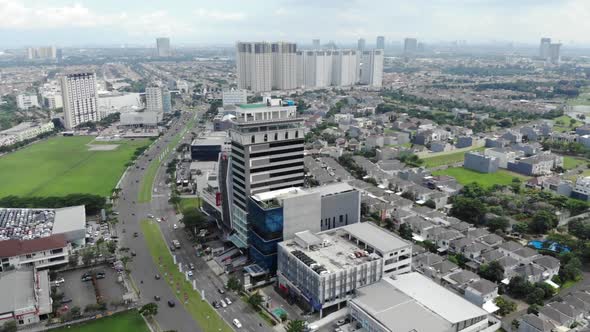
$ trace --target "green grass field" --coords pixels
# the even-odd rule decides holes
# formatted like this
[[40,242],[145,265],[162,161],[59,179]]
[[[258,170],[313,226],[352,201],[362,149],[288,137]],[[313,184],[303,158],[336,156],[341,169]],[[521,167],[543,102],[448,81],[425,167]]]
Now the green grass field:
[[[464,156],[467,151],[462,151],[460,152],[451,153],[435,156],[422,158],[424,161],[424,166],[428,168],[436,167],[440,166],[453,164],[463,162]],[[486,148],[482,147],[477,147],[468,151],[482,151]]]
[[[231,332],[232,330],[211,306],[207,301],[203,301],[199,292],[193,290],[192,285],[186,281],[183,273],[179,272],[174,263],[158,225],[150,220],[145,220],[141,222],[141,228],[153,259],[158,266],[161,275],[167,274],[166,281],[173,290],[177,293],[177,297],[181,303],[183,303],[186,309],[203,330],[210,331]],[[186,293],[188,296],[188,301],[184,304],[184,297]]]
[[495,173],[481,173],[460,167],[453,168],[450,168],[433,172],[433,175],[446,175],[454,177],[459,183],[463,185],[475,182],[485,187],[492,187],[494,184],[505,185],[512,183],[512,179],[516,177],[525,182],[529,177],[524,176],[504,170],[499,170]]
[[34,144],[16,152],[0,157],[0,197],[11,195],[28,196],[62,196],[73,193],[87,193],[108,196],[116,185],[126,167],[125,164],[130,161],[136,148],[149,144],[147,139],[125,140],[115,143],[120,147],[110,151],[89,151],[87,145],[95,138],[88,136],[77,136],[75,137],[55,137]]
[[182,198],[179,205],[178,209],[181,213],[186,210],[189,209],[194,208],[198,208],[200,205],[200,199],[198,198]]
[[578,97],[573,99],[569,99],[567,102],[568,105],[575,106],[579,106],[581,105],[586,106],[590,106],[590,87],[586,87],[582,89]]
[[126,332],[130,331],[137,332],[148,332],[150,331],[140,314],[135,310],[130,310],[125,312],[105,317],[85,323],[68,327],[64,327],[52,330],[56,332],[102,332],[106,331],[111,332]]
[[579,166],[584,165],[590,163],[590,160],[584,159],[585,158],[580,158],[568,156],[564,156],[564,167],[566,170],[570,170],[578,167]]
[[[140,191],[138,193],[138,202],[143,203],[150,202],[152,197],[152,190],[154,181],[159,167],[161,162],[157,156],[150,163],[147,169],[144,177],[141,183]],[[167,146],[169,153],[174,150],[182,138],[182,136],[192,128],[195,122],[194,118],[191,118],[184,129],[177,134],[170,142]]]
[[[575,130],[575,128],[582,126],[584,123],[578,120],[574,119],[567,115],[563,115],[554,119],[553,118],[554,124],[553,131],[560,132],[567,132]],[[570,120],[574,120],[574,124],[572,125]]]

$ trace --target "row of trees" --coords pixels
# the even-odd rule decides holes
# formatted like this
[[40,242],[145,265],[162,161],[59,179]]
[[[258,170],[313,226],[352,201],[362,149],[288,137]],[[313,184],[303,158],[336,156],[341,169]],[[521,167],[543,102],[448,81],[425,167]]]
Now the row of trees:
[[60,208],[79,205],[85,205],[87,215],[93,215],[99,213],[101,209],[105,208],[106,204],[106,199],[102,196],[90,194],[70,194],[62,197],[53,196],[45,197],[27,197],[15,196],[13,195],[0,198],[0,206],[8,208]]

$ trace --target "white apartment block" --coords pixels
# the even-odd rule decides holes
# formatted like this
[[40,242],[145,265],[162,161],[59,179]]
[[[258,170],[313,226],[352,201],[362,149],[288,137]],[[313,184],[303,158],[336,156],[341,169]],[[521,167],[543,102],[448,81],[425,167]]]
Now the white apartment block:
[[27,59],[31,60],[36,59],[56,59],[57,55],[57,50],[55,46],[47,46],[49,47],[27,48]]
[[96,77],[95,73],[79,73],[67,74],[61,78],[61,88],[64,107],[64,120],[66,129],[72,129],[83,123],[91,121],[92,122],[100,120],[97,102],[97,92]]
[[145,94],[146,100],[146,111],[148,112],[163,113],[163,103],[162,88],[159,86],[150,86],[146,88]]
[[574,190],[575,192],[590,196],[590,177],[579,177],[577,178]]
[[170,39],[168,38],[157,38],[156,41],[157,51],[157,55],[160,57],[167,57],[171,56],[170,45]]
[[18,109],[23,110],[27,110],[30,108],[35,107],[39,108],[40,106],[38,102],[38,100],[37,95],[27,94],[18,94],[16,100]]
[[307,88],[318,88],[327,87],[332,85],[332,51],[328,50],[309,50],[301,52],[302,59],[297,62],[303,66],[297,69],[302,73],[298,75],[302,80],[302,87]]
[[236,46],[237,50],[237,59],[236,57],[238,80],[238,89],[246,89],[255,92],[260,92],[271,91],[273,78],[272,72],[273,64],[271,53],[271,43],[261,42],[248,43],[238,42]]
[[271,44],[272,62],[272,88],[279,90],[289,90],[297,88],[297,47],[296,43],[279,42]]
[[222,104],[223,106],[234,105],[247,104],[247,91],[242,89],[232,89],[230,90],[223,90],[222,95]]
[[360,75],[360,83],[366,85],[377,87],[381,87],[383,78],[383,65],[384,57],[383,50],[378,49],[376,50],[363,51],[361,56]]
[[358,82],[359,62],[358,51],[354,50],[337,50],[332,52],[333,67],[332,70],[332,85],[337,86],[352,86]]
[[47,108],[52,110],[63,107],[63,99],[61,93],[51,92],[50,93],[46,93],[42,95],[43,101],[43,106]]

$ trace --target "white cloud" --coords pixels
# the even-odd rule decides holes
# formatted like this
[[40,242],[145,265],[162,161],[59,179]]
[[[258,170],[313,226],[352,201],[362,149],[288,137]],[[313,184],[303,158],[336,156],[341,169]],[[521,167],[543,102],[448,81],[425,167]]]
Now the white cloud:
[[79,4],[62,6],[63,7],[27,7],[18,0],[0,0],[0,28],[26,29],[45,28],[57,28],[69,26],[78,27],[90,27],[114,23],[116,20],[116,16],[105,16],[94,13],[87,8]]
[[238,21],[243,20],[246,16],[246,14],[242,12],[228,12],[215,10],[211,10],[203,8],[195,10],[195,13],[198,17],[214,21]]

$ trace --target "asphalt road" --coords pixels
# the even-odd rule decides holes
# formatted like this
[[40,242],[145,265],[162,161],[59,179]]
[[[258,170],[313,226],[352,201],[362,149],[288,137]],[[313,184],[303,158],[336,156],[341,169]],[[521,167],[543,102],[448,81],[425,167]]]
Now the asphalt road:
[[[176,299],[173,292],[163,279],[157,281],[154,277],[158,272],[141,234],[139,221],[147,218],[150,214],[157,218],[166,217],[160,225],[164,237],[169,244],[174,238],[181,242],[181,248],[173,252],[179,262],[186,266],[192,262],[195,267],[194,276],[198,290],[204,290],[205,296],[208,302],[228,297],[234,302],[225,308],[219,309],[221,316],[232,326],[231,321],[236,318],[242,323],[241,331],[273,331],[246,303],[237,298],[234,293],[219,294],[217,290],[223,286],[223,282],[213,272],[202,258],[197,256],[186,234],[182,228],[174,230],[173,225],[181,226],[177,219],[174,209],[168,202],[169,187],[165,185],[165,167],[160,167],[155,178],[151,202],[143,204],[136,203],[143,175],[149,163],[149,159],[155,159],[173,136],[183,128],[193,114],[184,113],[180,121],[176,123],[147,151],[145,156],[138,158],[139,169],[132,167],[124,179],[121,185],[123,189],[116,205],[121,221],[118,225],[122,246],[126,246],[135,251],[137,255],[130,264],[132,277],[139,288],[142,302],[152,302],[155,294],[161,297],[160,309],[156,318],[162,330],[191,331],[208,331],[207,325],[199,327],[182,305]],[[167,299],[173,299],[178,304],[173,308],[169,308],[166,304]],[[190,134],[188,132],[179,144],[186,142],[190,143]],[[162,161],[163,166],[175,156],[172,152],[167,160]],[[141,236],[134,238],[132,232],[138,232]],[[122,233],[122,227],[127,231]]]

